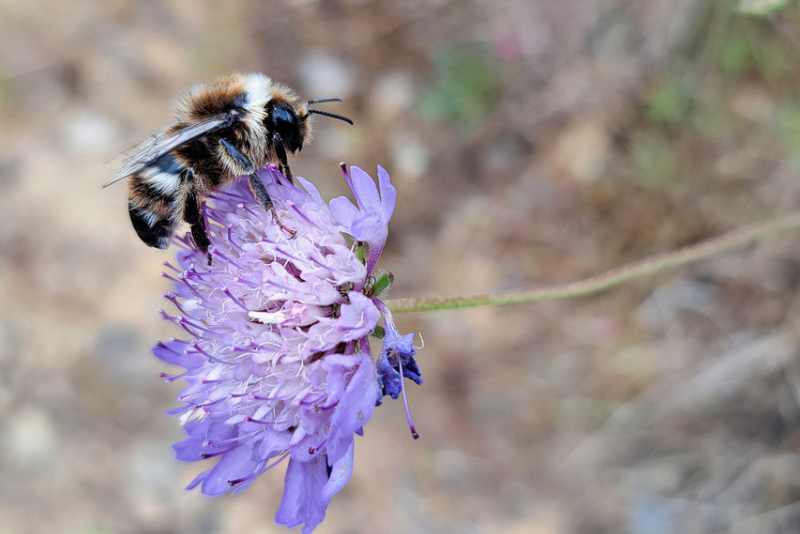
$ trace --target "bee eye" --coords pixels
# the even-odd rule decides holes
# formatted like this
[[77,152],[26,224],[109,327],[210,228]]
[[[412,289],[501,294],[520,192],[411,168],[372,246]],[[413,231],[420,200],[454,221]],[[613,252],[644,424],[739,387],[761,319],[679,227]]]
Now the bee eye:
[[297,121],[291,110],[283,106],[275,106],[270,112],[269,116],[273,129],[282,135],[297,129]]
[[280,104],[270,109],[268,115],[269,130],[277,133],[287,144],[287,148],[295,152],[301,143],[300,134],[296,115],[293,109],[287,104]]

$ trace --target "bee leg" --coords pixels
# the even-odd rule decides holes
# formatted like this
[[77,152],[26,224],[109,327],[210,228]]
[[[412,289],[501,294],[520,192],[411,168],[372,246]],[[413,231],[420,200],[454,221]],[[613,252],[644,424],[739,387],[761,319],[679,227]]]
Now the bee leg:
[[[283,225],[275,211],[273,202],[262,181],[256,172],[248,157],[230,143],[224,139],[220,139],[220,145],[231,158],[234,162],[248,173],[251,187],[257,199],[268,212],[272,212],[275,218],[276,223],[284,230],[293,235],[297,233]],[[286,156],[284,150],[283,155],[284,161]],[[282,145],[279,145],[283,149]]]
[[244,170],[244,174],[251,174],[255,173],[255,169],[252,163],[248,157],[229,142],[224,139],[220,139],[220,145],[226,153],[234,162],[237,166]]
[[274,206],[270,196],[267,191],[262,181],[258,175],[254,173],[249,175],[251,187],[256,197],[267,211],[274,211]]
[[220,145],[230,158],[249,175],[251,187],[256,197],[266,210],[269,211],[274,210],[272,201],[263,183],[255,171],[254,167],[247,156],[240,151],[230,143],[224,139],[220,139]]
[[280,170],[290,183],[293,183],[293,176],[290,168],[288,164],[288,160],[283,141],[279,134],[274,133],[272,137],[275,148],[276,154],[280,163]]
[[198,202],[194,180],[194,170],[190,168],[185,170],[182,176],[184,183],[185,190],[183,212],[183,220],[191,225],[191,233],[196,245],[200,250],[208,255],[209,266],[211,263],[211,255],[207,253],[211,242],[208,237],[201,211]]
[[201,218],[198,223],[191,225],[191,231],[193,239],[200,250],[207,254],[208,264],[210,266],[212,262],[212,255],[208,251],[210,243],[205,226]]
[[274,216],[274,219],[278,226],[285,231],[292,237],[296,236],[296,231],[289,228],[282,223],[275,210],[274,205],[263,183],[258,175],[254,173],[249,176],[251,187],[259,201],[268,212],[272,212]]

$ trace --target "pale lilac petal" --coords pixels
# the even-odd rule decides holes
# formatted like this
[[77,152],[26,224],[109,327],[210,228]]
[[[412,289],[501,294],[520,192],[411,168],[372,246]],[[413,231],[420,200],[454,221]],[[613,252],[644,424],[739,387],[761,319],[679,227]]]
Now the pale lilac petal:
[[308,193],[313,201],[319,204],[325,204],[319,191],[314,184],[303,178],[299,176],[295,178],[303,187]]
[[330,501],[334,495],[342,489],[350,479],[352,473],[354,462],[354,441],[351,435],[349,446],[344,454],[330,466],[331,470],[329,479],[323,488],[321,494],[323,500]]
[[307,462],[301,462],[290,458],[285,477],[284,492],[280,507],[275,518],[276,522],[283,524],[290,528],[303,524],[302,534],[309,534],[324,518],[326,510],[330,500],[322,498],[322,491],[328,480],[326,461],[326,456],[322,455]]
[[382,215],[384,221],[388,222],[392,215],[396,204],[397,194],[397,190],[391,183],[389,175],[383,167],[378,166],[378,175],[380,190],[380,194],[382,202]]
[[385,170],[379,167],[378,171],[380,190],[380,194],[373,178],[360,168],[353,166],[347,176],[357,202],[357,206],[353,205],[346,197],[340,197],[332,200],[330,204],[331,212],[334,217],[356,240],[365,242],[369,245],[370,253],[366,270],[371,271],[374,267],[385,245],[388,234],[388,223],[394,209],[396,201],[396,189],[391,184],[388,174]]
[[370,213],[357,218],[352,221],[349,227],[351,235],[357,240],[367,242],[372,246],[377,243],[385,242],[388,235],[388,231],[381,223],[380,215],[376,213]]
[[381,198],[379,194],[373,178],[362,169],[356,166],[351,166],[350,171],[353,187],[353,192],[358,204],[360,211],[370,213],[379,212],[381,209]]
[[210,471],[208,475],[203,481],[201,487],[202,493],[213,496],[223,494],[231,489],[229,481],[244,477],[253,473],[256,469],[257,463],[252,458],[252,444],[248,445],[242,445],[223,455],[218,462]]
[[334,410],[331,420],[336,430],[346,435],[351,434],[362,427],[370,418],[375,407],[375,401],[378,397],[379,391],[374,364],[370,355],[362,353],[358,363],[358,367],[351,379],[338,405]]
[[360,212],[356,206],[346,197],[343,196],[332,199],[329,204],[331,213],[338,223],[349,229],[352,225],[353,221],[359,217]]
[[204,444],[205,440],[200,436],[194,436],[173,444],[173,448],[176,453],[176,459],[184,461],[197,461],[203,459],[203,454],[207,453],[207,448]]

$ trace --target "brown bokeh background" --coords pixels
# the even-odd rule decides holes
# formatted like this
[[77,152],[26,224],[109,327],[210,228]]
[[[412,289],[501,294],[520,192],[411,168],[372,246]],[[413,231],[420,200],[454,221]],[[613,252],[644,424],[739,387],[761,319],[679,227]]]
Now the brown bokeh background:
[[[121,1],[6,0],[0,3],[0,534],[283,533],[273,520],[282,490],[282,468],[276,468],[239,496],[210,499],[182,489],[201,467],[174,461],[170,444],[182,437],[176,419],[167,416],[179,387],[158,378],[165,369],[148,351],[156,340],[179,334],[156,313],[170,284],[160,274],[169,254],[143,247],[129,225],[124,185],[100,190],[124,158],[119,154],[170,122],[172,97],[193,83],[238,70],[264,72],[311,98],[342,96],[346,102],[325,108],[354,118],[356,126],[318,117],[315,138],[292,168],[318,185],[327,199],[346,192],[337,163],[387,167],[400,193],[382,266],[396,274],[392,297],[470,293],[574,279],[797,208],[800,198],[800,9],[794,0],[445,0]],[[319,533],[655,534],[800,532],[800,365],[798,361],[800,239],[786,235],[592,297],[502,308],[401,315],[398,326],[425,339],[418,356],[426,383],[410,389],[410,404],[422,439],[411,440],[400,401],[384,403],[357,442],[355,471],[349,485],[334,499]],[[772,9],[764,18],[741,12]]]

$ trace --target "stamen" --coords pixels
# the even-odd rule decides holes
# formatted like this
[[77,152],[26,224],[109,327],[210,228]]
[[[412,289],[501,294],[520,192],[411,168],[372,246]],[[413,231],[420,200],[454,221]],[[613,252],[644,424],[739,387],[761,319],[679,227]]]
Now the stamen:
[[253,288],[259,288],[262,286],[252,281],[240,277],[236,279],[236,283],[244,284],[249,286]]
[[335,408],[339,404],[339,400],[327,406],[320,406],[318,402],[314,402],[300,401],[301,406],[311,407],[315,414],[317,413]]
[[238,365],[238,362],[234,362],[230,361],[222,360],[214,356],[204,349],[198,344],[194,341],[190,342],[190,347],[198,353],[203,355],[210,360],[220,364],[229,365]]
[[206,452],[200,453],[199,456],[202,459],[206,459],[211,458],[222,455],[230,451],[235,449],[235,447],[231,447],[224,450],[217,452],[210,452],[212,453]]
[[236,267],[241,270],[246,270],[245,268],[240,265],[228,256],[224,254],[216,249],[212,250],[212,254],[217,256],[228,263],[235,266]]
[[177,284],[182,282],[180,280],[169,275],[165,273],[162,273],[162,277],[163,277]]
[[165,298],[173,303],[179,311],[185,315],[189,315],[186,311],[181,305],[178,300],[178,296],[177,293],[171,291],[164,294]]
[[232,233],[233,227],[228,225],[227,230],[228,243],[235,247],[240,253],[244,251],[243,250],[239,245],[235,243],[232,236]]
[[165,317],[166,319],[171,321],[176,324],[182,328],[188,333],[193,336],[198,337],[198,333],[190,329],[190,327],[206,333],[212,336],[216,335],[216,333],[209,329],[198,325],[182,317],[175,320],[169,317]]
[[160,349],[166,350],[173,353],[174,355],[181,356],[183,355],[183,352],[180,352],[174,349],[170,346],[160,341],[157,342],[157,347],[162,348]]
[[243,441],[244,441],[264,431],[260,429],[240,436],[237,436],[229,439],[221,440],[206,440],[202,442],[203,447],[216,447],[232,445],[236,445]]
[[261,474],[269,470],[275,466],[283,461],[289,453],[289,451],[287,451],[271,464],[267,466],[263,469],[255,472],[250,475],[238,479],[228,480],[227,483],[231,486],[233,486],[249,480],[251,480],[257,477]]
[[188,371],[180,374],[161,373],[159,374],[160,378],[164,378],[167,383],[171,383],[188,375],[189,373]]
[[248,308],[244,306],[242,302],[232,294],[230,290],[227,288],[223,289],[224,294],[225,294],[245,312],[251,312]]
[[402,356],[398,354],[398,362],[399,366],[400,380],[402,395],[408,422],[412,436],[415,440],[419,439],[420,435],[415,429],[411,416],[404,383],[403,369],[402,362]]

